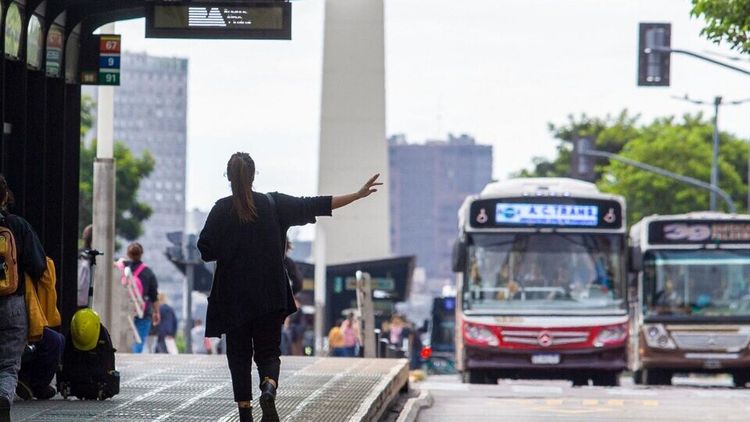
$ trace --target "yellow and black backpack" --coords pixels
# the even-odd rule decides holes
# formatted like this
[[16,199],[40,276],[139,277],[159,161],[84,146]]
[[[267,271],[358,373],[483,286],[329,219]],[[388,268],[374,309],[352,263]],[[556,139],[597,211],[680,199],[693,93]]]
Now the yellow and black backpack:
[[5,296],[13,294],[17,291],[19,280],[17,254],[16,242],[13,234],[7,225],[7,219],[0,213],[0,296]]

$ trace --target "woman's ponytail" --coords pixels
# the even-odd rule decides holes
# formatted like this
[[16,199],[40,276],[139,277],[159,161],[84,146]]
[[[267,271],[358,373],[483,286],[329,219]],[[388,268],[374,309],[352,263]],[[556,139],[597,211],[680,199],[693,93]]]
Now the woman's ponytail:
[[227,176],[231,184],[232,195],[233,199],[233,210],[242,222],[253,222],[257,217],[257,210],[253,200],[252,191],[252,186],[255,174],[255,164],[251,157],[246,153],[236,152],[230,159],[227,165]]

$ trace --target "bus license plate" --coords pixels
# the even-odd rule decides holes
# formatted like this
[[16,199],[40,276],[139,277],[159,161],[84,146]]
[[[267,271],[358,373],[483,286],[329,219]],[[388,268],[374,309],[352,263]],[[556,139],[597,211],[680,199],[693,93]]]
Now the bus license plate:
[[560,363],[560,354],[535,354],[531,356],[531,360],[532,364],[545,365],[552,365]]

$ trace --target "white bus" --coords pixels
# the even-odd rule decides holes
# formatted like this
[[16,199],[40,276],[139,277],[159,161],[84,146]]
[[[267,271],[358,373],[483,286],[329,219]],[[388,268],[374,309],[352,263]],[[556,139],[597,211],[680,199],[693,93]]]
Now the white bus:
[[628,311],[625,259],[626,253],[625,205],[622,197],[600,192],[592,183],[566,178],[522,178],[488,184],[480,194],[468,197],[459,210],[459,237],[453,250],[453,268],[457,275],[456,336],[456,363],[465,383],[496,383],[498,378],[568,378],[575,384],[617,385],[620,373],[627,367]]
[[670,384],[673,373],[698,372],[723,372],[732,374],[736,385],[743,386],[750,380],[750,229],[750,215],[738,215],[713,212],[695,212],[681,215],[655,215],[644,218],[632,227],[630,233],[633,274],[637,276],[638,286],[635,321],[639,330],[633,337],[633,368],[636,382],[653,385]]

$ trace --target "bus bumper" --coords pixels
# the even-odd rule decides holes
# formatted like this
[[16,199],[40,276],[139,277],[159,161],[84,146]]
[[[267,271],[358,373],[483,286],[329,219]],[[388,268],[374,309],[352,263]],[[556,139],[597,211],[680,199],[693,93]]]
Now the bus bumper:
[[[510,350],[483,348],[467,346],[465,350],[465,369],[530,370],[550,371],[561,370],[575,370],[579,369],[609,371],[621,371],[627,368],[626,347],[598,348],[555,350],[544,349],[540,350]],[[540,355],[548,356],[553,359],[538,359]],[[559,355],[559,360],[554,358]]]

